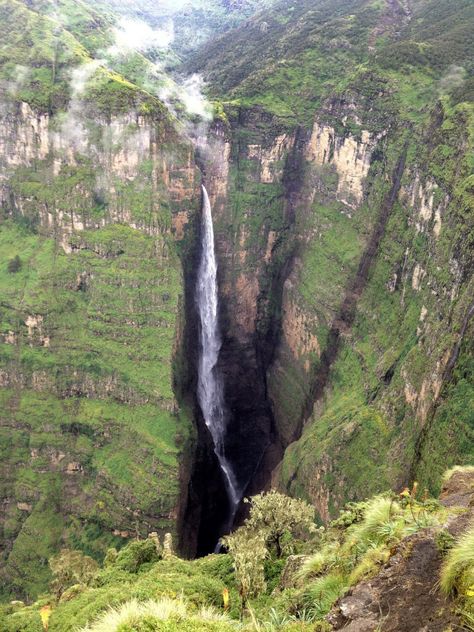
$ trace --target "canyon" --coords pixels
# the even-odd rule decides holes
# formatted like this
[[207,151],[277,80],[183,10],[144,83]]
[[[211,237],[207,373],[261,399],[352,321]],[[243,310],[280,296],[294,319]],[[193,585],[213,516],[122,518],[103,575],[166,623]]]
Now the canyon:
[[[62,94],[57,86],[69,85],[78,49],[88,64],[97,54],[87,38],[103,36],[93,13],[82,7],[77,24],[63,35],[58,75],[51,85],[33,84],[47,95],[44,105],[24,86],[13,91],[10,65],[3,65],[0,118],[1,298],[0,364],[2,505],[0,510],[3,592],[35,598],[51,578],[45,561],[64,544],[101,558],[107,549],[152,532],[173,533],[182,553],[190,557],[210,553],[229,524],[228,488],[198,394],[201,321],[195,295],[204,248],[202,183],[208,191],[213,223],[220,337],[217,362],[226,412],[225,453],[237,478],[240,498],[273,487],[314,504],[319,522],[328,523],[345,503],[414,482],[437,494],[446,467],[472,462],[474,445],[472,372],[473,280],[472,102],[457,86],[443,95],[440,86],[454,64],[464,65],[466,54],[460,43],[443,62],[444,41],[437,30],[449,23],[458,34],[460,17],[444,5],[424,37],[412,29],[428,19],[421,4],[404,13],[400,3],[321,2],[315,14],[309,1],[251,16],[226,36],[213,38],[185,63],[184,71],[204,74],[215,111],[204,127],[208,152],[196,147],[182,121],[125,69],[123,77],[110,69],[89,88]],[[11,3],[31,28],[55,34],[39,3]],[[15,64],[35,66],[11,35],[8,52]],[[413,38],[432,48],[435,61],[411,59]],[[410,71],[389,65],[396,53]],[[245,517],[245,504],[236,512],[236,525]],[[473,9],[463,4],[467,25]],[[406,72],[414,82],[410,92],[406,87]],[[17,256],[20,269],[8,271]]]

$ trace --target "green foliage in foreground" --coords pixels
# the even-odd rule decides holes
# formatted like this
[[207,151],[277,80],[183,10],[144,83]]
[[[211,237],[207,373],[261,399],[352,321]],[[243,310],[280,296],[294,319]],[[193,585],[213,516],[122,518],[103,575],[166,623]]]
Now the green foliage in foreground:
[[[0,610],[0,630],[7,632],[41,632],[40,608],[50,605],[52,609],[49,621],[49,632],[194,632],[267,631],[272,632],[315,631],[322,632],[329,629],[325,617],[338,599],[354,584],[374,576],[389,559],[402,539],[426,528],[441,535],[449,511],[433,499],[417,499],[416,485],[412,491],[406,490],[399,496],[387,493],[363,502],[348,505],[338,518],[326,528],[313,529],[311,533],[285,532],[284,560],[278,559],[274,548],[267,549],[261,520],[251,533],[249,526],[256,514],[230,538],[226,539],[231,554],[213,555],[195,561],[186,561],[169,554],[170,546],[163,547],[154,533],[146,540],[132,542],[119,552],[110,550],[103,567],[94,571],[84,558],[71,552],[63,552],[52,564],[63,573],[69,557],[77,573],[68,574],[76,582],[58,595],[47,595],[29,607],[16,601]],[[445,591],[461,591],[467,619],[474,573],[473,545],[474,533],[472,529],[447,552],[441,583]],[[248,599],[242,604],[242,575],[234,571],[244,556],[249,571],[253,563],[256,574],[247,573],[250,583],[244,586]],[[281,494],[258,495],[254,501],[256,507],[264,501],[271,511]],[[257,539],[262,549],[261,556],[255,545]]]
[[[466,597],[470,598],[474,597],[474,526],[461,537],[459,541],[451,549],[448,554],[441,573],[441,586],[444,592],[448,594],[455,592],[462,597]],[[470,605],[474,606],[474,603]]]

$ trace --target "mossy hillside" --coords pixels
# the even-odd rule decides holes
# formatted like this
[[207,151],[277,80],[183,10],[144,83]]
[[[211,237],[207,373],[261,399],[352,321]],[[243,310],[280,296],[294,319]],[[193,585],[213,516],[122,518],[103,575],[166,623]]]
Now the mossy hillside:
[[0,61],[0,71],[2,80],[15,92],[18,98],[44,111],[48,111],[55,104],[59,107],[64,107],[68,99],[68,72],[70,67],[90,60],[87,51],[68,31],[57,31],[57,22],[46,16],[42,16],[26,7],[24,3],[16,0],[1,3],[3,43]]
[[[285,302],[304,318],[304,327],[300,327],[301,345],[297,353],[289,347],[285,338],[281,339],[274,367],[269,371],[269,387],[279,430],[286,443],[292,440],[311,392],[311,387],[320,368],[320,355],[328,343],[328,337],[333,319],[344,299],[346,288],[355,275],[387,186],[379,177],[381,169],[379,161],[374,161],[369,172],[370,192],[361,207],[354,212],[336,199],[337,176],[328,165],[321,166],[307,165],[302,201],[295,214],[294,239],[296,244],[293,267],[286,293]],[[310,336],[314,342],[310,347],[305,347],[304,340]],[[296,325],[289,321],[285,326],[290,330]]]
[[[365,17],[363,9],[366,3],[357,0],[349,4],[340,2],[320,2],[317,7],[305,2],[288,4],[278,3],[274,9],[258,15],[245,26],[233,32],[228,42],[218,40],[203,49],[190,64],[190,68],[202,70],[209,76],[213,85],[233,98],[238,97],[244,105],[259,104],[278,115],[302,122],[311,118],[322,94],[322,85],[331,83],[331,92],[335,87],[332,82],[340,76],[335,70],[353,68],[362,60],[359,56],[369,29],[363,23]],[[367,9],[367,20],[373,23],[379,10],[375,7]],[[336,37],[341,37],[347,44],[347,48],[336,44]],[[214,61],[218,53],[220,61],[218,65]],[[334,47],[330,47],[330,41],[334,41]],[[238,48],[239,56],[234,55]]]
[[[360,0],[350,2],[319,2],[277,3],[273,8],[263,12],[225,38],[205,46],[188,65],[190,69],[204,72],[210,80],[213,95],[237,100],[243,105],[259,105],[293,122],[309,122],[328,97],[343,94],[355,86],[361,86],[363,91],[370,92],[366,79],[369,75],[372,88],[378,82],[386,93],[395,95],[393,106],[404,119],[417,122],[426,115],[425,104],[435,99],[440,89],[439,80],[450,75],[450,66],[458,65],[470,71],[469,33],[474,19],[472,6],[467,0],[455,7],[445,0],[435,0],[411,7],[412,14],[395,13],[383,3]],[[385,107],[379,114],[388,122],[391,118]],[[380,97],[380,87],[373,94]]]
[[114,22],[113,16],[98,11],[97,6],[92,6],[81,0],[74,2],[67,0],[29,0],[28,7],[40,15],[48,16],[56,21],[65,29],[74,35],[89,52],[93,54],[99,53],[112,43],[112,39],[110,30]]
[[90,64],[91,85],[84,86],[83,100],[101,116],[110,116],[128,113],[134,110],[142,114],[154,114],[158,118],[170,121],[171,117],[161,102],[148,91],[151,87],[156,93],[163,78],[153,84],[152,80],[153,70],[151,62],[140,54],[133,52],[129,55],[108,53],[114,43],[113,20],[105,17],[85,4],[64,0],[58,4],[42,0],[27,4],[18,0],[1,3],[3,46],[0,58],[0,79],[7,94],[19,101],[23,101],[42,112],[55,112],[66,110],[70,99],[82,79],[74,78],[74,72],[80,65]]
[[[8,508],[4,531],[7,547],[6,580],[30,595],[36,595],[48,574],[43,562],[64,539],[100,557],[115,528],[125,532],[153,528],[175,529],[173,515],[179,494],[179,455],[189,438],[190,426],[186,413],[178,413],[173,390],[173,359],[182,288],[180,262],[170,247],[165,258],[158,239],[119,224],[80,235],[81,248],[66,256],[51,238],[42,237],[7,221],[1,228],[2,255],[0,281],[2,292],[2,362],[4,379],[2,430],[4,496],[16,498]],[[36,547],[35,540],[54,514],[57,525],[44,547]],[[8,261],[19,253],[23,265],[17,273],[7,272]],[[25,321],[32,315],[39,324],[28,331]],[[16,502],[30,505],[32,509],[17,509]],[[31,573],[31,564],[37,564],[41,573]],[[70,463],[80,464],[68,474],[67,467]],[[50,491],[56,489],[56,500],[50,502]]]
[[440,486],[440,474],[447,464],[454,464],[453,454],[457,454],[465,463],[473,463],[472,452],[472,447],[474,439],[474,418],[472,413],[474,405],[474,397],[472,389],[474,370],[472,354],[469,345],[469,340],[473,337],[469,329],[466,334],[467,339],[463,345],[453,374],[451,383],[446,386],[442,394],[442,399],[434,414],[429,427],[429,431],[420,448],[420,457],[416,469],[416,475],[432,489],[437,490]]
[[[459,276],[456,262],[467,261],[472,229],[464,209],[472,205],[472,198],[466,199],[466,182],[469,178],[470,135],[466,138],[464,125],[455,133],[450,121],[466,110],[466,106],[448,107],[444,107],[441,121],[434,128],[432,121],[427,127],[435,140],[426,153],[417,156],[414,147],[423,144],[422,138],[413,139],[403,186],[409,187],[415,172],[421,172],[424,179],[437,178],[440,137],[446,143],[454,164],[447,163],[445,174],[452,173],[451,178],[438,178],[437,204],[449,196],[450,202],[443,211],[441,232],[437,238],[433,232],[433,223],[420,229],[417,209],[404,197],[394,206],[374,269],[360,301],[351,335],[343,337],[338,359],[333,368],[324,402],[313,414],[303,433],[302,439],[287,450],[281,472],[281,480],[292,492],[316,499],[324,491],[332,501],[319,504],[323,515],[334,515],[334,506],[348,498],[356,498],[367,489],[375,491],[395,482],[408,483],[408,477],[415,476],[434,491],[439,490],[442,467],[455,461],[470,463],[474,457],[468,437],[472,436],[472,418],[469,407],[450,424],[445,416],[455,411],[461,395],[469,401],[472,389],[468,386],[470,371],[470,353],[464,344],[461,348],[459,371],[452,378],[443,372],[455,346],[469,307],[470,286],[469,275]],[[436,399],[438,380],[449,380],[440,399]],[[422,282],[413,281],[417,266],[425,271]],[[465,226],[462,236],[458,228]]]

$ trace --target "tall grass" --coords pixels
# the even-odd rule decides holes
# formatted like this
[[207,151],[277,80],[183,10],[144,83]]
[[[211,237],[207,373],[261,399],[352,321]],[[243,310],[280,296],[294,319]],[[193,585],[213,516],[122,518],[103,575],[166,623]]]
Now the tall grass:
[[159,622],[169,619],[177,620],[177,629],[179,629],[179,621],[192,620],[211,621],[224,623],[228,621],[226,616],[220,614],[211,607],[205,607],[190,616],[186,603],[182,600],[166,598],[162,598],[158,601],[151,600],[143,602],[133,599],[115,608],[111,608],[92,624],[84,628],[79,632],[116,632],[120,629],[131,628],[136,629],[132,626],[139,626],[146,618],[147,624],[151,621]]
[[349,528],[348,533],[348,546],[355,545],[359,548],[366,550],[369,546],[383,543],[392,538],[396,538],[400,537],[403,527],[403,523],[400,519],[402,515],[402,511],[398,503],[387,497],[380,496],[373,499],[368,506],[364,516],[363,521]]
[[303,605],[305,610],[309,611],[314,615],[316,619],[322,619],[330,610],[333,605],[347,590],[347,582],[344,576],[338,573],[332,573],[320,577],[310,584],[305,590],[303,594]]
[[464,591],[474,584],[474,525],[460,539],[457,543],[449,552],[446,560],[442,567],[440,583],[442,590],[447,594],[451,594],[455,592],[462,595]]

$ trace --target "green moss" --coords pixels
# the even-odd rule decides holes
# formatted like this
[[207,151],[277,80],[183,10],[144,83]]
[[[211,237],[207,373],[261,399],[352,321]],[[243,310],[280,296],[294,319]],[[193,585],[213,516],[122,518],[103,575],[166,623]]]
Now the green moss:
[[[1,310],[4,332],[15,331],[15,344],[4,346],[11,350],[4,366],[11,376],[21,376],[26,383],[20,394],[3,388],[3,425],[15,424],[16,432],[0,432],[4,466],[8,472],[3,491],[32,506],[32,514],[12,511],[7,520],[9,536],[14,542],[3,575],[19,591],[23,583],[28,594],[34,596],[50,574],[44,562],[63,537],[99,558],[114,539],[108,534],[118,527],[125,531],[138,530],[132,511],[154,514],[157,528],[175,529],[168,516],[176,504],[179,491],[179,450],[175,439],[178,433],[183,447],[190,430],[188,416],[175,412],[172,362],[181,286],[180,264],[175,254],[160,263],[155,257],[154,239],[128,227],[118,225],[80,234],[81,249],[69,255],[57,251],[54,241],[34,234],[15,225],[4,223],[1,229],[0,285],[4,299]],[[56,481],[59,493],[69,497],[55,509],[48,507],[51,479]],[[6,263],[19,251],[25,264],[14,276],[8,272]],[[41,549],[34,545],[35,534],[43,528],[51,534]],[[34,548],[38,569],[27,581],[29,556]],[[25,322],[29,315],[40,316],[39,325],[29,332]],[[43,375],[44,384],[33,391],[34,375]],[[66,474],[69,463],[80,463],[79,470]],[[133,508],[124,516],[123,505]],[[68,485],[74,489],[73,495],[65,491]],[[32,519],[40,525],[32,530]],[[51,477],[42,473],[52,471]]]

